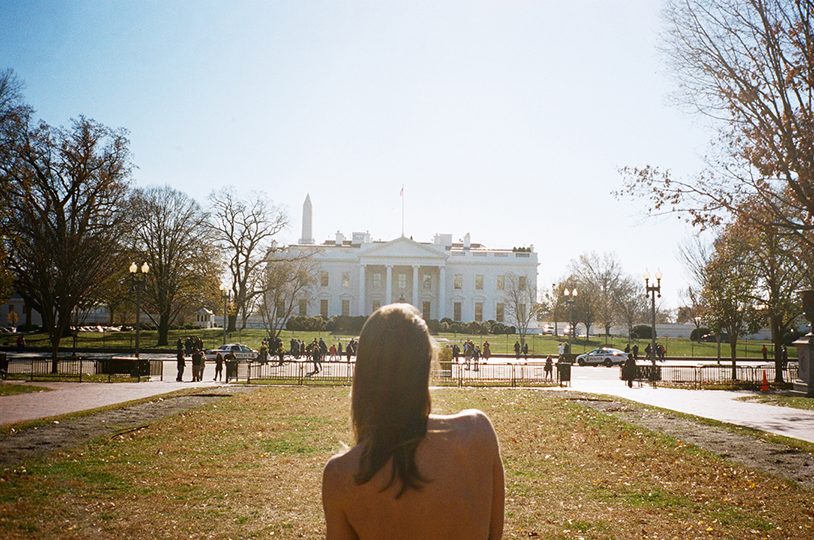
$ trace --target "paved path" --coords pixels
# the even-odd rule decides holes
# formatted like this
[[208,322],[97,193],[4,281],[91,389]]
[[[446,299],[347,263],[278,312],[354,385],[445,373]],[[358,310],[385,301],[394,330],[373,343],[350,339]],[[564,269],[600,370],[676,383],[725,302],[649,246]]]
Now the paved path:
[[628,388],[622,381],[574,380],[571,389],[590,393],[616,396],[645,404],[719,421],[756,429],[814,443],[814,411],[797,409],[738,400],[743,397],[759,395],[759,392],[747,392],[704,390],[683,390],[657,387],[653,388],[649,385],[638,386],[634,383],[634,388]]
[[[205,382],[196,383],[188,382],[178,383],[174,382],[108,383],[37,382],[25,382],[26,385],[39,386],[49,389],[50,391],[4,396],[0,396],[0,426],[103,407],[168,393],[181,389],[204,386],[211,386],[223,383]],[[19,384],[15,381],[4,381],[3,384]]]

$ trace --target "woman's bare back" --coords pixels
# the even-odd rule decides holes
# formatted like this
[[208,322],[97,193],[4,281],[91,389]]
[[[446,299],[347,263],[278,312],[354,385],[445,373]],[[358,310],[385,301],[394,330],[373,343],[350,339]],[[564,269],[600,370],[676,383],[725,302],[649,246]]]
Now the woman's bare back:
[[389,462],[366,484],[356,485],[354,478],[358,468],[362,446],[357,446],[346,453],[333,457],[326,466],[323,478],[323,500],[329,540],[350,538],[369,539],[496,539],[502,536],[504,497],[503,469],[496,434],[487,416],[478,410],[468,410],[452,416],[429,416],[427,435],[417,448],[416,464],[423,478],[429,481],[419,490],[407,490],[397,500],[396,495],[401,487],[398,482],[381,492],[390,479],[391,467]]

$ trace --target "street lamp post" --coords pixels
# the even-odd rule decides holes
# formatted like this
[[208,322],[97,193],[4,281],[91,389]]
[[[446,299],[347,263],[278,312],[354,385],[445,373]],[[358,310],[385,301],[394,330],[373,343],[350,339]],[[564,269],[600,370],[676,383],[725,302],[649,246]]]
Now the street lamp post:
[[650,277],[650,272],[646,269],[643,275],[646,283],[646,295],[651,295],[652,322],[651,341],[651,358],[652,364],[655,368],[656,360],[656,319],[655,302],[656,296],[661,297],[660,292],[660,281],[663,276],[659,268],[657,270],[655,276],[656,280],[656,284],[651,286],[649,283]]
[[132,262],[129,268],[129,271],[133,280],[136,290],[136,330],[135,353],[135,357],[139,358],[140,338],[140,312],[141,292],[144,286],[145,281],[150,268],[147,262],[145,262],[139,267],[136,262]]
[[565,302],[568,307],[568,322],[569,326],[568,341],[568,353],[571,354],[571,349],[572,337],[574,333],[574,327],[572,319],[572,310],[575,303],[578,292],[576,288],[570,290],[566,288],[563,293],[566,298]]
[[229,295],[228,288],[225,284],[220,284],[221,297],[223,300],[223,345],[227,344],[226,343],[227,319],[227,304],[229,299]]

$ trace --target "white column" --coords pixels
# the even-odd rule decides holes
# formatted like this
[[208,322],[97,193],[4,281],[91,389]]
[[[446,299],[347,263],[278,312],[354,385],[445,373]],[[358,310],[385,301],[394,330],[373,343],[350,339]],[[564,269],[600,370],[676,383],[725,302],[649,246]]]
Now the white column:
[[439,267],[438,300],[438,321],[446,317],[445,312],[445,304],[446,300],[445,287],[445,266]]
[[365,306],[366,284],[366,270],[364,265],[360,265],[359,272],[359,290],[358,313],[361,317],[366,314]]
[[386,278],[385,305],[392,303],[392,265],[386,265]]
[[415,307],[421,310],[421,308],[418,304],[419,299],[418,294],[419,288],[418,284],[419,274],[419,266],[413,266],[413,277],[412,298],[412,302]]

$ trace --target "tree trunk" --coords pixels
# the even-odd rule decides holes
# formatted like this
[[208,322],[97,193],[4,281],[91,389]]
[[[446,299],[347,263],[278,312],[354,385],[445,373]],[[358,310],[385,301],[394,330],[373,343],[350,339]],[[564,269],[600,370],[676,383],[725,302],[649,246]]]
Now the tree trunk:
[[164,346],[168,346],[168,339],[169,323],[170,317],[169,313],[161,313],[159,318],[158,333],[158,337],[156,347]]
[[784,383],[782,368],[782,330],[778,319],[776,316],[772,316],[770,320],[772,339],[774,350],[775,376],[774,382],[778,384]]
[[227,333],[232,333],[236,332],[236,328],[237,314],[230,314],[232,313],[228,314],[228,324]]
[[730,330],[730,344],[732,365],[732,369],[731,376],[733,381],[737,380],[736,358],[737,352],[737,335]]

